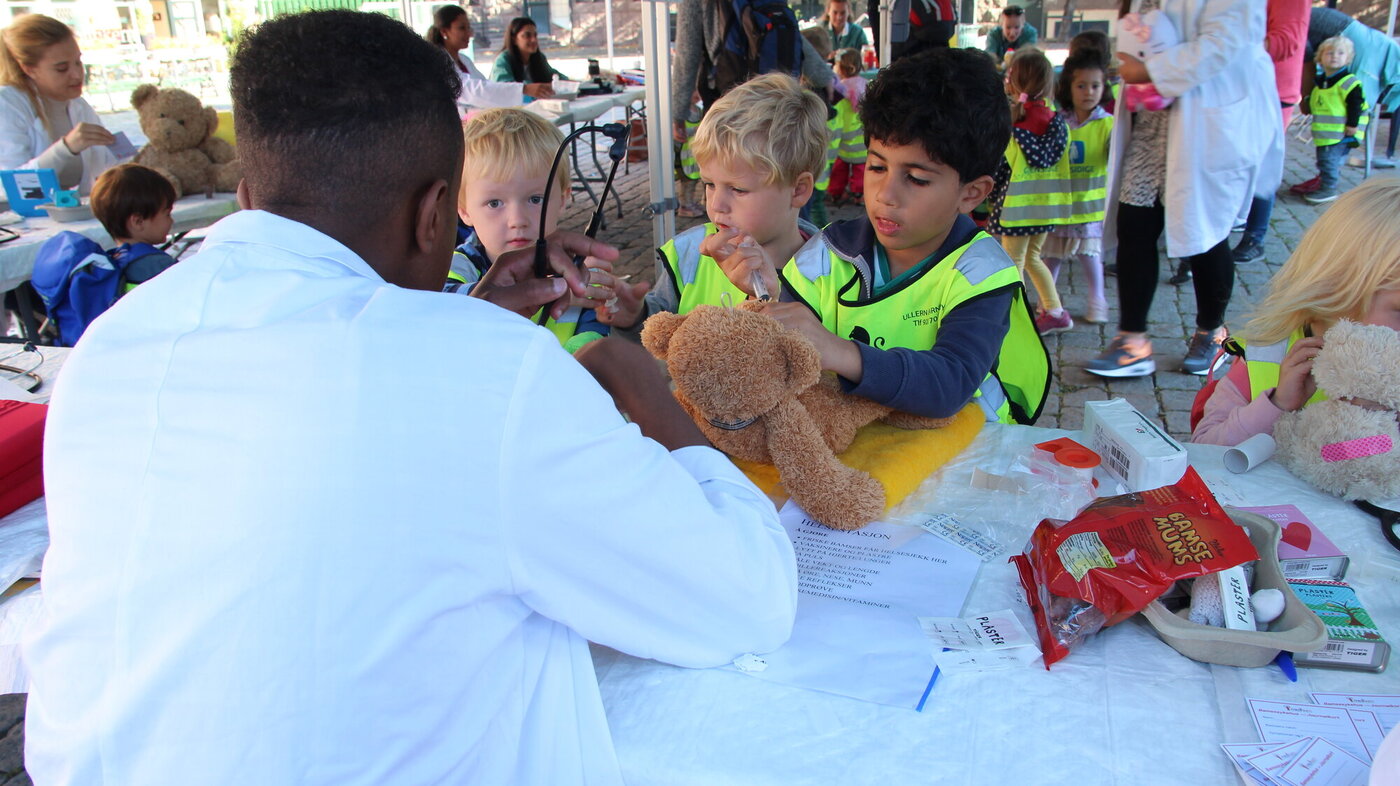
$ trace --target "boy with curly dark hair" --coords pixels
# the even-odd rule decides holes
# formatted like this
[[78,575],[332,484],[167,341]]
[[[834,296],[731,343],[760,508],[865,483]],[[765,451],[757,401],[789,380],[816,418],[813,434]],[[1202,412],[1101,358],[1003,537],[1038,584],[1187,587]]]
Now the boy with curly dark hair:
[[838,373],[845,390],[913,414],[946,418],[976,400],[990,421],[1032,423],[1039,414],[1050,377],[1049,357],[1037,334],[1017,269],[996,240],[979,230],[967,214],[987,197],[1010,136],[1010,118],[1000,79],[987,55],[972,50],[940,49],[894,62],[871,83],[859,111],[867,134],[866,217],[832,224],[799,251],[778,276],[764,259],[726,268],[735,284],[745,287],[751,270],[759,270],[771,293],[781,288],[781,299],[766,311],[811,339],[821,354],[823,368]]

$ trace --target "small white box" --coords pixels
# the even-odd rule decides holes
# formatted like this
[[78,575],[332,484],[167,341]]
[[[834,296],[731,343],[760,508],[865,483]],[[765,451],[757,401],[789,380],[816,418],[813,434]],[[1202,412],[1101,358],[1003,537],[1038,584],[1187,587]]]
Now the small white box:
[[1101,456],[1104,469],[1125,484],[1130,492],[1134,492],[1157,488],[1175,483],[1181,479],[1188,466],[1187,451],[1159,425],[1142,414],[1125,399],[1116,398],[1105,401],[1085,402],[1084,430],[1087,445]]

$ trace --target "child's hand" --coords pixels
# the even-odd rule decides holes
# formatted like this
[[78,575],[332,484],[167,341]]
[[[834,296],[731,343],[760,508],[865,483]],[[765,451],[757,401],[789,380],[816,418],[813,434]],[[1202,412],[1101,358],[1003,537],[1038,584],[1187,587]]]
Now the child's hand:
[[1345,126],[1344,129],[1344,136],[1349,137],[1355,137],[1357,132],[1357,128],[1352,126]]
[[766,252],[750,237],[733,228],[724,228],[706,238],[701,244],[701,253],[715,260],[734,286],[750,296],[755,296],[752,273],[757,272],[770,297],[776,298],[780,286],[776,271]]
[[636,284],[629,284],[623,279],[627,277],[619,277],[615,285],[615,296],[596,310],[596,315],[599,322],[621,329],[630,329],[635,327],[644,307],[644,297],[650,286],[650,282],[640,282]]
[[805,336],[819,352],[822,369],[833,371],[853,383],[858,383],[862,377],[863,367],[859,351],[854,342],[843,339],[828,331],[808,308],[802,304],[793,302],[770,302],[763,307],[762,313],[769,315],[788,328]]
[[1291,347],[1280,365],[1279,380],[1278,385],[1270,395],[1272,401],[1281,411],[1290,412],[1300,409],[1317,390],[1317,385],[1311,374],[1313,363],[1323,344],[1323,337],[1315,336],[1299,340]]
[[614,297],[617,278],[612,275],[612,262],[591,256],[585,259],[583,265],[583,279],[586,286],[584,295],[573,297],[568,305],[585,309],[597,309]]

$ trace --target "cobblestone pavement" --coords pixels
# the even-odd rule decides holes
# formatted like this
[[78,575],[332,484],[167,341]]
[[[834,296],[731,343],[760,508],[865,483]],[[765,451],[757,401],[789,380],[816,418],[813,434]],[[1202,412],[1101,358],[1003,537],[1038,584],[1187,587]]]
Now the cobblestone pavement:
[[[1189,433],[1189,408],[1204,379],[1178,371],[1195,323],[1194,292],[1189,282],[1177,288],[1166,283],[1176,265],[1162,251],[1160,283],[1148,320],[1158,372],[1146,377],[1110,380],[1084,372],[1083,364],[1105,348],[1116,332],[1117,308],[1116,277],[1105,279],[1111,320],[1099,326],[1081,321],[1086,298],[1082,274],[1072,264],[1060,273],[1059,293],[1077,323],[1071,331],[1045,337],[1055,368],[1055,378],[1038,426],[1078,429],[1082,424],[1083,402],[1122,396],[1144,413],[1163,422],[1173,435],[1184,439]],[[1316,176],[1313,145],[1289,138],[1284,178],[1274,207],[1263,260],[1237,266],[1236,288],[1227,315],[1227,326],[1241,326],[1251,307],[1265,295],[1267,282],[1293,251],[1302,235],[1324,209],[1289,193],[1288,186]],[[633,164],[628,175],[619,170],[618,183],[623,206],[622,220],[610,205],[608,226],[599,237],[621,248],[620,272],[633,274],[633,280],[653,280],[654,254],[650,219],[642,211],[649,198],[645,165]],[[586,224],[591,203],[581,194],[560,226],[576,229]],[[1363,169],[1346,165],[1342,177],[1343,189],[1361,182]],[[849,205],[829,211],[833,220],[858,217],[863,209]],[[1373,170],[1372,177],[1397,176],[1393,170]],[[695,225],[703,219],[677,221],[680,229]],[[1240,239],[1237,233],[1231,236],[1232,246]],[[1382,121],[1380,130],[1388,130],[1388,121]]]

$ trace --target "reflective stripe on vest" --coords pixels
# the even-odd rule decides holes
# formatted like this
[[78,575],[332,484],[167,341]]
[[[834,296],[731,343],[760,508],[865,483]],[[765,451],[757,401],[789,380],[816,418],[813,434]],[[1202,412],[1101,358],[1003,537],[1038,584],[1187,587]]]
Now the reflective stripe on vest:
[[728,294],[728,304],[736,305],[748,296],[732,284],[714,260],[700,253],[700,246],[705,238],[718,230],[712,222],[684,231],[662,246],[659,259],[667,268],[676,288],[678,299],[677,314],[684,315],[699,305],[724,305]]
[[1105,215],[1107,171],[1110,138],[1114,124],[1112,116],[1091,121],[1069,131],[1069,144],[1066,154],[1069,158],[1072,194],[1070,223],[1076,224],[1102,221]]
[[823,171],[814,184],[815,191],[824,191],[828,188],[833,165],[838,156],[843,138],[841,124],[841,116],[839,111],[827,120],[828,138],[828,143]]
[[[1361,83],[1354,74],[1347,74],[1334,85],[1326,88],[1315,87],[1309,96],[1309,105],[1313,112],[1312,133],[1315,145],[1320,147],[1332,145],[1341,141],[1345,135],[1346,111],[1346,98],[1352,89],[1363,90]],[[1356,137],[1358,141],[1363,140],[1369,121],[1369,106],[1363,93],[1363,104],[1360,120],[1356,128]]]
[[1007,148],[1006,158],[1010,166],[1011,176],[998,221],[1004,227],[1024,227],[1066,224],[1070,222],[1073,187],[1067,150],[1062,153],[1055,165],[1043,168],[1031,167],[1019,144],[1013,136]]
[[841,131],[840,147],[838,154],[841,160],[851,163],[865,164],[867,154],[867,149],[865,143],[864,130],[858,114],[848,99],[843,99],[836,105]]
[[[1295,342],[1305,337],[1304,329],[1298,328],[1286,340],[1250,347],[1243,339],[1235,339],[1243,350],[1250,387],[1249,395],[1251,400],[1258,397],[1268,390],[1277,387],[1279,380],[1281,365],[1289,350]],[[1327,399],[1326,394],[1319,388],[1304,405]]]
[[[571,305],[558,319],[552,318],[547,318],[543,326],[553,334],[562,346],[574,337],[578,328],[583,308]],[[538,324],[542,309],[532,316],[531,321]]]
[[899,348],[926,350],[935,345],[943,317],[966,300],[1009,287],[1015,288],[1008,331],[996,362],[974,395],[990,421],[1030,423],[1039,415],[1050,380],[1049,356],[1036,331],[1018,271],[995,239],[979,231],[973,239],[901,286],[879,296],[872,296],[870,266],[863,256],[847,260],[825,242],[808,242],[783,270],[783,285],[816,312],[824,327],[836,335],[882,349]]

